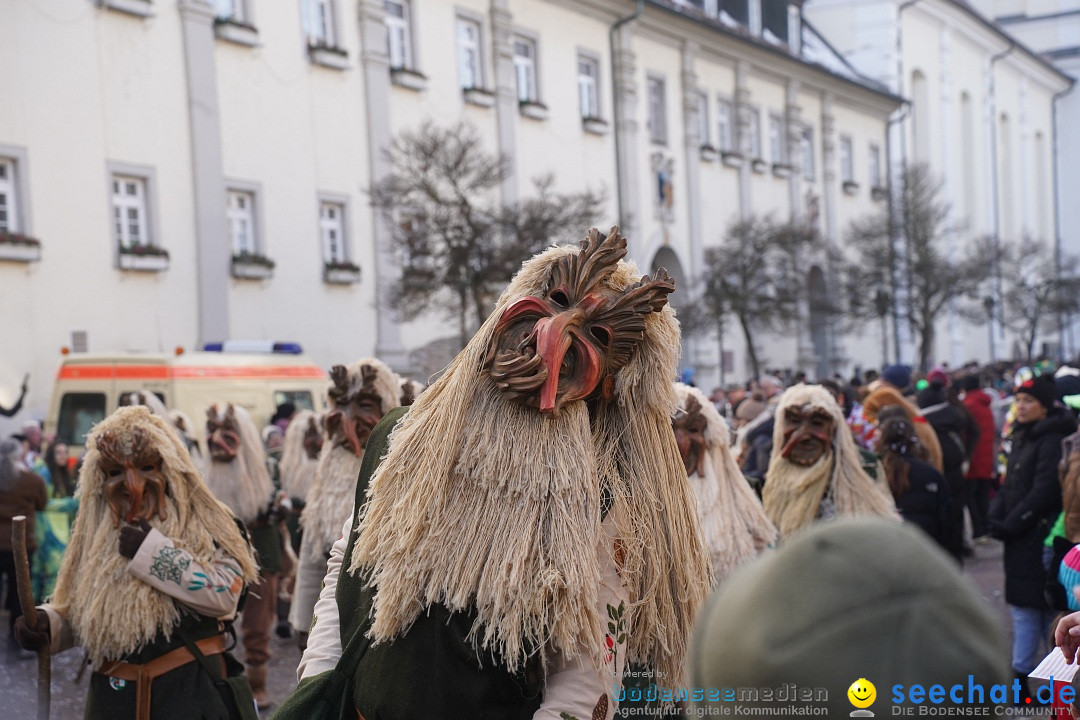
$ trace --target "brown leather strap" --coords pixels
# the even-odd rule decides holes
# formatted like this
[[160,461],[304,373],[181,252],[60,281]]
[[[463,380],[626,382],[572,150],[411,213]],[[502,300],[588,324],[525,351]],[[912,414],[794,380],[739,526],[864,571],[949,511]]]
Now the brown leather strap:
[[[151,686],[154,679],[195,660],[194,655],[185,647],[180,647],[143,664],[136,664],[117,661],[105,661],[95,672],[109,677],[113,677],[136,683],[136,720],[150,720],[151,700]],[[206,655],[222,654],[224,650],[224,640],[221,634],[195,641],[196,646]]]

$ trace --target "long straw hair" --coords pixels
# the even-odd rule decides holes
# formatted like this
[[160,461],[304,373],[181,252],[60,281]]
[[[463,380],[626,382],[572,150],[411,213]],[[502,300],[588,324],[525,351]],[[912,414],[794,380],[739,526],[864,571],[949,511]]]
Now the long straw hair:
[[[763,494],[765,508],[784,538],[813,521],[823,497],[831,498],[837,515],[875,515],[898,518],[892,498],[863,471],[859,454],[841,409],[827,389],[814,385],[799,384],[785,390],[776,409],[772,451]],[[808,407],[826,413],[833,419],[832,451],[810,468],[797,467],[781,456],[785,441],[786,413],[789,408]],[[807,485],[808,478],[819,478],[824,474],[820,481]]]
[[216,497],[223,502],[246,524],[254,523],[261,513],[268,509],[274,490],[267,465],[265,451],[260,434],[247,410],[236,404],[212,406],[219,421],[225,419],[229,406],[233,410],[240,442],[240,448],[235,458],[228,462],[216,462],[209,451],[206,456],[206,483]]
[[[337,444],[326,437],[317,462],[315,474],[301,518],[304,535],[302,553],[313,559],[321,559],[339,537],[344,523],[353,511],[357,479],[363,460],[349,448]],[[376,375],[370,387],[379,398],[382,414],[400,406],[400,378],[382,362],[367,356],[347,367],[347,377],[350,391],[354,394],[364,387],[364,368],[374,369]],[[335,404],[331,396],[331,405]]]
[[765,513],[760,501],[742,474],[730,450],[730,429],[713,405],[699,389],[676,382],[675,387],[681,408],[686,410],[688,398],[696,399],[706,423],[705,437],[707,450],[704,459],[704,478],[695,474],[689,478],[697,498],[698,516],[717,580],[721,581],[740,565],[776,543],[778,536],[777,529]]
[[104,432],[127,443],[137,427],[147,436],[162,458],[167,490],[163,497],[166,518],[156,516],[148,522],[207,567],[212,566],[218,547],[238,562],[244,583],[256,581],[259,572],[253,551],[226,506],[212,496],[176,433],[144,406],[121,407],[94,428],[87,440],[88,449],[75,494],[81,499],[70,542],[65,552],[51,605],[70,622],[78,643],[84,647],[95,665],[137,651],[162,633],[168,639],[181,618],[177,603],[173,599],[127,572],[129,560],[118,552],[119,528],[114,526],[113,514],[103,495],[105,477],[96,443]]
[[[569,403],[555,419],[506,398],[495,386],[484,366],[497,321],[509,303],[526,296],[544,296],[555,260],[579,249],[563,246],[547,250],[524,264],[482,327],[439,379],[420,396],[390,437],[388,454],[372,478],[366,503],[357,514],[360,527],[350,572],[363,572],[376,589],[371,634],[376,642],[388,641],[406,630],[426,606],[439,602],[454,611],[475,608],[476,618],[470,637],[477,649],[494,652],[512,672],[532,653],[553,650],[572,660],[583,646],[599,666],[607,620],[596,609],[601,570],[597,549],[601,535],[601,495],[607,494],[626,554],[621,573],[630,594],[628,659],[659,669],[667,679],[680,683],[693,620],[710,586],[709,562],[697,521],[694,500],[669,422],[677,401],[672,384],[679,352],[679,329],[670,306],[646,316],[644,337],[626,366],[617,373],[612,400],[598,405],[592,419],[584,402]],[[622,291],[641,277],[633,265],[622,261],[605,281],[610,289]]]
[[320,427],[321,418],[314,411],[305,409],[297,412],[290,421],[285,431],[281,459],[279,463],[279,472],[282,489],[292,498],[305,501],[312,484],[319,458],[309,458],[304,442],[311,421]]

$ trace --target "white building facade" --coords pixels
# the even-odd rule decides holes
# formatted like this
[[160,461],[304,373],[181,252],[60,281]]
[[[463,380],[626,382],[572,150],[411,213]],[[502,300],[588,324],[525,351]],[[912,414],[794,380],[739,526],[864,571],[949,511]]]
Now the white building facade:
[[[909,100],[911,105],[896,115],[891,126],[890,150],[894,179],[903,163],[924,162],[943,183],[943,199],[950,207],[953,249],[959,254],[978,238],[995,237],[1006,243],[1029,238],[1054,243],[1057,206],[1054,166],[1054,98],[1069,89],[1072,80],[962,0],[808,0],[803,11],[850,63]],[[933,362],[947,362],[955,366],[968,361],[1012,358],[1015,338],[1007,335],[1000,319],[1000,283],[990,282],[984,291],[997,308],[992,326],[967,323],[955,312],[946,312],[939,324]],[[901,358],[910,363],[915,357],[914,344],[904,324],[899,329]],[[1056,334],[1041,337],[1056,356]]]
[[[1059,70],[1074,79],[1080,77],[1080,0],[971,0],[976,7],[1019,41],[1049,61]],[[1074,84],[1070,89],[1054,95],[1054,119],[1055,123],[1053,159],[1057,194],[1055,232],[1057,247],[1064,254],[1080,256],[1080,204],[1072,201],[1071,189],[1080,187],[1080,89]],[[1074,358],[1080,350],[1080,318],[1073,318],[1062,327],[1063,337],[1059,338],[1064,357]]]
[[[611,197],[600,226],[620,222],[642,269],[664,264],[680,283],[685,304],[707,247],[718,244],[731,221],[753,214],[812,220],[828,243],[838,243],[849,219],[881,208],[887,121],[900,99],[856,75],[799,19],[799,3],[764,0],[740,3],[609,0],[273,0],[60,0],[50,3],[1,3],[0,22],[11,40],[0,45],[0,93],[7,109],[0,113],[0,302],[5,351],[0,358],[0,402],[10,403],[24,372],[31,372],[31,392],[20,420],[43,416],[60,350],[167,350],[237,337],[297,341],[323,366],[374,353],[403,371],[411,367],[410,351],[454,330],[435,321],[397,324],[381,300],[396,274],[386,250],[388,234],[369,204],[366,188],[391,170],[381,152],[400,129],[466,118],[515,169],[499,189],[505,203],[528,195],[533,177],[551,172],[560,191],[605,187]],[[762,353],[769,366],[839,368],[850,362],[878,364],[880,339],[834,337],[822,319],[807,316],[790,338],[762,338]],[[720,379],[716,338],[689,343],[683,360],[706,386]],[[727,380],[746,379],[745,346],[729,332]],[[820,261],[806,272],[826,283],[829,269]]]

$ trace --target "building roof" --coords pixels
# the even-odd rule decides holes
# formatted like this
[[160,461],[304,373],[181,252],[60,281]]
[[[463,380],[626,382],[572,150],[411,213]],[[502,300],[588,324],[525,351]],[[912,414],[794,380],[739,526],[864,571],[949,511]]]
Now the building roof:
[[814,28],[803,18],[800,24],[800,44],[799,53],[794,53],[786,41],[763,28],[762,36],[754,35],[749,29],[721,9],[715,17],[684,0],[648,0],[649,4],[688,18],[715,31],[720,34],[755,46],[788,59],[814,68],[844,82],[889,99],[898,104],[906,101],[902,98],[891,93],[886,85],[861,74]]
[[1072,77],[1058,69],[1046,55],[1036,52],[1010,34],[998,23],[984,16],[967,0],[944,0],[961,10],[992,32],[1043,67],[1052,74],[1056,75],[1071,86],[1074,81]]

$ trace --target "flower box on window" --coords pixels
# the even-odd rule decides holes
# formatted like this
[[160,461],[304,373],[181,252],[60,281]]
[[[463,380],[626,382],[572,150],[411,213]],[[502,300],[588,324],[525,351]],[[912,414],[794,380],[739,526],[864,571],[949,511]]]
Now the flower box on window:
[[144,18],[153,16],[153,8],[150,0],[98,0],[99,6],[113,10]]
[[232,256],[231,265],[231,273],[234,278],[245,279],[268,279],[272,277],[275,265],[274,261],[264,256],[252,253],[240,253]]
[[17,233],[9,233],[0,231],[0,260],[29,263],[39,261],[41,257],[41,242],[35,238]]
[[163,248],[151,245],[135,245],[130,247],[121,246],[119,254],[119,268],[127,270],[158,272],[166,270],[169,265],[169,252]]
[[310,60],[315,64],[334,69],[343,70],[348,68],[348,55],[347,51],[340,47],[314,43],[309,43],[308,50]]
[[722,163],[727,167],[738,168],[742,166],[744,158],[743,158],[742,154],[735,151],[722,151],[720,154]]
[[541,102],[529,100],[521,100],[519,103],[519,111],[522,116],[537,120],[546,120],[549,116],[548,107]]
[[609,129],[609,125],[607,121],[599,117],[587,116],[582,118],[582,122],[583,128],[586,132],[598,135],[604,135],[608,133]]
[[702,161],[709,162],[715,162],[719,155],[718,150],[712,146],[707,144],[700,147],[700,155]]
[[258,45],[258,30],[252,25],[231,17],[217,17],[214,22],[215,34],[217,38],[249,47],[254,47]]
[[790,176],[792,169],[790,165],[785,163],[774,163],[772,166],[772,172],[775,177],[782,178],[787,178]]
[[761,174],[765,173],[768,168],[768,164],[763,158],[757,158],[752,161],[751,167],[754,172]]
[[337,284],[350,285],[360,282],[361,276],[361,271],[360,267],[351,262],[344,261],[340,262],[324,262],[323,281],[329,284]]
[[847,180],[842,183],[842,187],[843,191],[846,195],[853,196],[857,194],[859,189],[859,184],[852,180]]
[[405,88],[417,91],[422,91],[426,89],[428,79],[425,75],[415,70],[404,67],[390,68],[391,81],[395,85]]
[[875,186],[871,188],[871,196],[872,200],[877,201],[881,201],[886,199],[888,195],[886,188],[881,186]]
[[464,88],[462,89],[464,99],[467,103],[487,108],[494,107],[496,98],[494,93],[486,89],[475,87],[470,88]]

